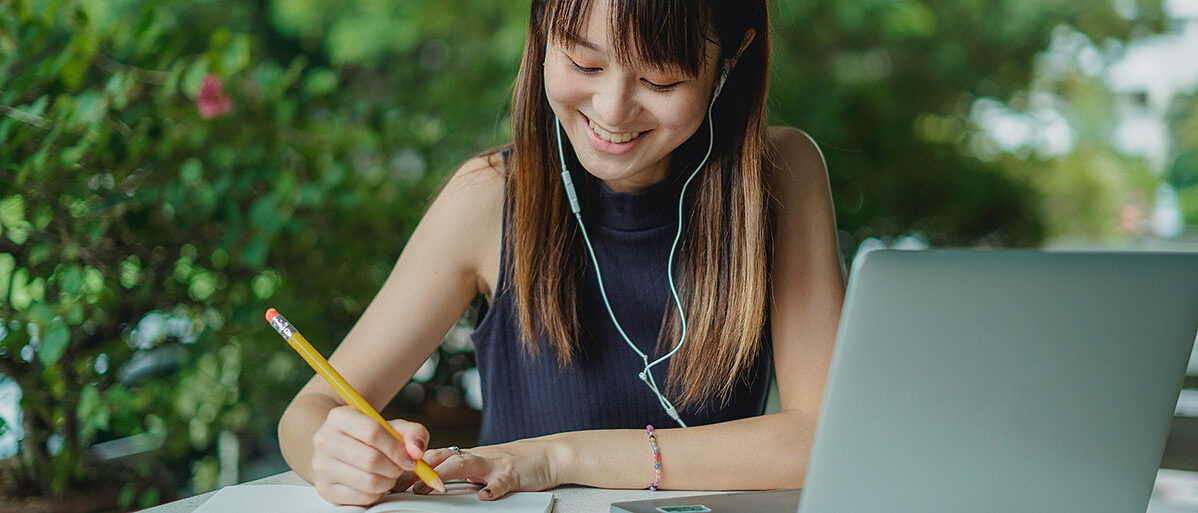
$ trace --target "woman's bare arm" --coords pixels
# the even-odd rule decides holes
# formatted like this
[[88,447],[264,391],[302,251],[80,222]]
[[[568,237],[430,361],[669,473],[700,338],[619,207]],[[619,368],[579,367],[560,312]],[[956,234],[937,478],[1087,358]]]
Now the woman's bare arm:
[[[457,171],[433,202],[408,241],[389,276],[360,318],[329,358],[330,362],[367,401],[378,410],[385,406],[437,346],[485,283],[480,277],[480,269],[490,269],[486,262],[497,254],[493,249],[498,246],[503,179],[495,164],[498,156],[471,159]],[[312,464],[314,451],[313,436],[332,409],[345,404],[322,378],[314,375],[285,410],[279,424],[280,446],[286,461],[301,476],[314,483]]]

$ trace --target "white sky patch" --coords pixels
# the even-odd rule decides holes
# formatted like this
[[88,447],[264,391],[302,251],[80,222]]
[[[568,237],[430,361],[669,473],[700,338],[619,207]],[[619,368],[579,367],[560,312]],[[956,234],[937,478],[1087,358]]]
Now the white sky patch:
[[1057,110],[1051,107],[1051,102],[1032,101],[1037,106],[1025,113],[1015,111],[1002,102],[992,98],[980,98],[974,102],[969,117],[992,138],[1002,151],[1014,153],[1024,148],[1032,148],[1043,157],[1053,157],[1067,154],[1073,147],[1074,134],[1065,117]]

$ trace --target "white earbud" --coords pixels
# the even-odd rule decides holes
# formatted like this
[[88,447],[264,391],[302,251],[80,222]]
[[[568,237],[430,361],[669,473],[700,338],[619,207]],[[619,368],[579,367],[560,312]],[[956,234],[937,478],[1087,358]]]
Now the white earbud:
[[725,59],[721,67],[721,74],[713,95],[713,98],[718,97],[727,79],[731,69],[731,64],[729,59]]

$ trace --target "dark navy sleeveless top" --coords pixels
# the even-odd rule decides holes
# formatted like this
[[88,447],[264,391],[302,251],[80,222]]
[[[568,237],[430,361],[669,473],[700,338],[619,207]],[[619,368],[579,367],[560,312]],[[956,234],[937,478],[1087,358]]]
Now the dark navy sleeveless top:
[[[483,405],[480,444],[493,444],[566,431],[615,428],[678,427],[665,413],[652,391],[637,377],[644,364],[617,332],[603,304],[589,257],[579,290],[583,320],[578,351],[569,366],[561,367],[554,352],[543,344],[535,357],[528,357],[521,345],[518,313],[509,286],[510,268],[501,250],[499,278],[491,305],[484,305],[472,336],[482,385]],[[584,217],[613,312],[633,343],[653,360],[665,309],[675,309],[667,278],[667,257],[676,232],[680,180],[672,178],[637,193],[616,193],[599,183],[596,201],[584,206]],[[678,410],[688,427],[762,415],[773,374],[772,347],[767,318],[756,365],[738,382],[725,406],[715,397],[697,406]],[[652,368],[653,376],[664,395],[669,359]],[[689,337],[685,344],[703,343]],[[503,224],[509,223],[505,204]]]

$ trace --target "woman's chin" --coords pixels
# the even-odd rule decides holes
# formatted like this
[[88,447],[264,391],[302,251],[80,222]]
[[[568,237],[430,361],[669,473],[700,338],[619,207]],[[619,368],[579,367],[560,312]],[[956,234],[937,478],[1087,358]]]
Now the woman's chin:
[[666,177],[652,177],[644,172],[631,172],[625,169],[612,170],[601,167],[592,168],[588,167],[587,172],[595,178],[600,180],[611,190],[617,192],[634,192],[646,189],[659,182]]

